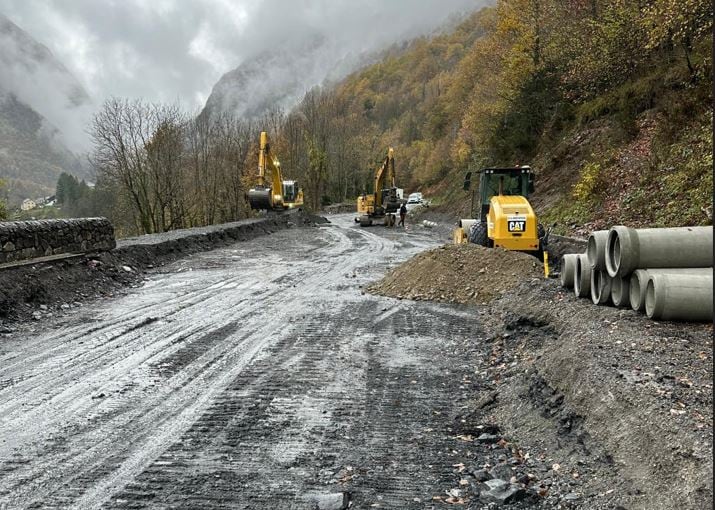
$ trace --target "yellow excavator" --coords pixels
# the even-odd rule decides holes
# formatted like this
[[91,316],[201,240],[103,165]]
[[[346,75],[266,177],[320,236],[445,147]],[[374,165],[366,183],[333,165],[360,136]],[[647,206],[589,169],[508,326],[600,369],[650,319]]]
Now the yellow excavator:
[[[296,181],[283,179],[279,160],[271,152],[267,133],[265,131],[260,133],[260,143],[257,185],[249,190],[248,198],[251,209],[273,211],[280,211],[303,206],[303,192]],[[266,173],[269,169],[271,173],[270,185],[266,185]]]
[[385,226],[394,226],[397,212],[400,208],[400,199],[396,185],[396,181],[394,157],[394,149],[390,147],[387,155],[382,164],[376,171],[374,179],[374,192],[370,194],[365,193],[357,198],[357,216],[354,221],[364,227],[370,226],[377,221],[383,221]]
[[[510,250],[530,252],[544,261],[546,277],[549,272],[547,247],[549,234],[538,222],[537,217],[527,197],[534,191],[534,173],[528,165],[509,168],[488,168],[480,171],[478,193],[472,192],[471,219],[461,219],[453,234],[454,244],[470,242],[487,247],[500,247]],[[463,189],[470,192],[472,172],[468,172],[465,176]],[[474,203],[478,195],[479,204]]]

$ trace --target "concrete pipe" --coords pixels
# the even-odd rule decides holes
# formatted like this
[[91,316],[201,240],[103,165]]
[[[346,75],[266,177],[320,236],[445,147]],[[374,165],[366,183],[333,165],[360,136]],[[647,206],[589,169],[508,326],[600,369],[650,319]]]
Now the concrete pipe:
[[651,274],[646,290],[645,305],[646,315],[650,318],[658,320],[713,321],[713,276],[712,271],[706,276],[687,274]]
[[630,304],[630,296],[629,291],[630,277],[614,277],[611,281],[611,300],[615,307],[628,307]]
[[590,293],[591,269],[588,261],[586,253],[577,255],[574,279],[574,290],[577,297],[588,297]]
[[633,272],[630,278],[629,285],[629,297],[631,308],[636,311],[643,311],[645,307],[645,301],[647,285],[651,274],[685,274],[694,275],[707,278],[707,276],[712,274],[712,268],[654,268],[649,270],[640,269]]
[[713,267],[713,227],[688,227],[653,229],[634,229],[623,226],[615,226],[609,232],[606,245],[606,267],[610,276],[624,276],[637,269],[658,268],[686,268]]
[[607,304],[610,300],[611,288],[611,282],[612,278],[604,271],[596,269],[591,269],[590,290],[591,298],[594,304],[601,305]]
[[560,279],[562,287],[569,289],[573,288],[574,284],[574,278],[576,266],[576,260],[579,254],[566,254],[562,256],[560,270]]
[[608,230],[599,230],[591,233],[588,239],[587,248],[588,261],[592,269],[605,270],[606,244],[609,232]]

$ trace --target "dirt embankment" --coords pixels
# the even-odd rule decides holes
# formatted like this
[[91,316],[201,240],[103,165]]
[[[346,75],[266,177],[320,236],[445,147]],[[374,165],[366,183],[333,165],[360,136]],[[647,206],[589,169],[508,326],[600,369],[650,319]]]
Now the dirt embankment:
[[0,332],[8,328],[10,322],[26,319],[41,319],[58,311],[80,306],[83,301],[99,297],[109,297],[128,287],[140,285],[146,272],[185,256],[265,235],[284,229],[310,226],[326,222],[325,218],[300,211],[293,211],[286,214],[266,216],[227,224],[148,235],[119,241],[116,249],[110,252],[84,255],[69,259],[32,264],[0,270]]
[[526,255],[471,246],[447,246],[418,255],[390,272],[385,278],[369,287],[369,291],[395,297],[462,303],[482,320],[485,336],[463,344],[464,370],[477,390],[455,416],[455,428],[492,428],[520,454],[522,466],[524,455],[538,461],[531,466],[531,478],[523,483],[529,491],[538,494],[544,503],[582,509],[708,509],[713,498],[713,384],[713,330],[711,324],[656,323],[633,311],[593,305],[590,300],[580,299],[558,286],[554,279],[544,280],[538,262]]
[[445,245],[435,249],[420,253],[404,264],[392,270],[382,279],[369,287],[368,291],[392,297],[420,300],[428,300],[464,304],[485,304],[501,293],[511,289],[525,279],[543,277],[543,265],[534,257],[525,253],[509,251],[500,248],[490,249],[472,244]]

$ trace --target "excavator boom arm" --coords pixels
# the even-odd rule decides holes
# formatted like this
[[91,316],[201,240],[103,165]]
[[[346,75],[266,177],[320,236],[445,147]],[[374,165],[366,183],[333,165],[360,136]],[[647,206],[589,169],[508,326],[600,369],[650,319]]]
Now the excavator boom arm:
[[395,187],[395,181],[394,156],[394,151],[391,146],[388,151],[388,154],[380,168],[376,171],[375,178],[375,186],[374,190],[376,198],[375,202],[377,206],[382,206],[382,190],[388,187]]
[[271,174],[271,184],[272,194],[282,196],[282,184],[283,180],[280,168],[280,162],[274,157],[270,151],[270,146],[266,132],[261,132],[260,138],[259,167],[258,182],[259,186],[265,186],[265,182],[266,170],[270,170]]

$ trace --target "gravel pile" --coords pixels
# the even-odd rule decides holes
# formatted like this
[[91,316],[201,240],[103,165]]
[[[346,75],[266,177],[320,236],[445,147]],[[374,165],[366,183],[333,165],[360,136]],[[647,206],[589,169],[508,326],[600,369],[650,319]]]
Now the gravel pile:
[[502,293],[510,290],[526,279],[543,278],[543,265],[534,257],[525,253],[505,250],[500,248],[486,248],[472,244],[446,245],[421,253],[399,266],[393,269],[381,280],[367,287],[368,292],[391,297],[418,300],[428,300],[464,304],[485,304]]

